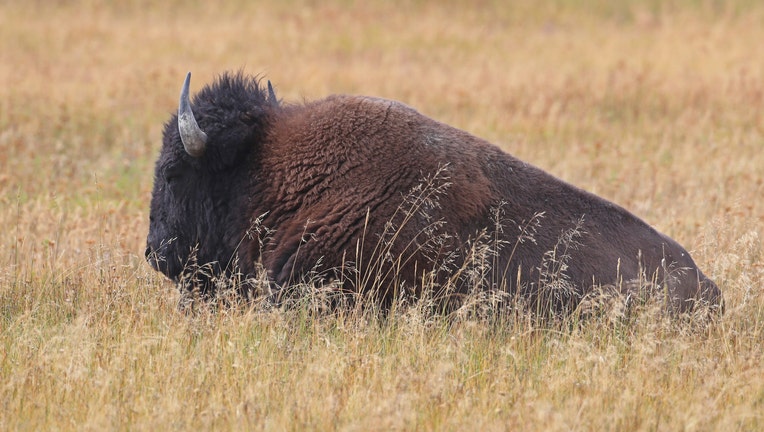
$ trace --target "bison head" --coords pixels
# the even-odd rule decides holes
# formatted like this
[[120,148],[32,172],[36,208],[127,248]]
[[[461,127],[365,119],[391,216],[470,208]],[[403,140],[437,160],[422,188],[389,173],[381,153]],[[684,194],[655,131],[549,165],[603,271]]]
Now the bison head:
[[[193,277],[193,285],[205,292],[209,290],[210,276],[230,272],[241,236],[250,222],[243,209],[242,197],[252,197],[254,192],[253,156],[264,136],[270,111],[279,107],[269,82],[267,93],[261,89],[257,79],[245,77],[241,74],[224,74],[212,85],[206,87],[195,96],[192,104],[189,98],[190,72],[182,88],[178,113],[165,125],[161,152],[156,164],[150,212],[150,226],[147,240],[146,257],[151,266],[178,283],[186,277]],[[198,264],[203,264],[208,268],[199,268]]]

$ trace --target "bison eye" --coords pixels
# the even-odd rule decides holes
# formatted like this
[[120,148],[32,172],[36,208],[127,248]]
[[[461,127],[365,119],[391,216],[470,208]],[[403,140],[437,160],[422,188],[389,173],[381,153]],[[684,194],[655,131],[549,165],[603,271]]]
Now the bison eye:
[[165,181],[169,184],[173,183],[180,179],[183,175],[184,171],[179,165],[171,165],[166,168],[165,169],[163,174]]

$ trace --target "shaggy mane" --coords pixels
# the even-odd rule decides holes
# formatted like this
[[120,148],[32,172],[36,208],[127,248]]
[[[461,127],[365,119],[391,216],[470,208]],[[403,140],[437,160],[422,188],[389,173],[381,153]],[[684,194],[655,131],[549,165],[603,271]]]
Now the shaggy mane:
[[205,86],[193,99],[193,105],[200,109],[200,115],[211,109],[218,111],[233,110],[238,111],[245,107],[259,107],[264,108],[270,106],[274,101],[269,101],[267,86],[261,86],[261,77],[245,75],[241,70],[237,72],[226,72],[216,78],[214,82]]

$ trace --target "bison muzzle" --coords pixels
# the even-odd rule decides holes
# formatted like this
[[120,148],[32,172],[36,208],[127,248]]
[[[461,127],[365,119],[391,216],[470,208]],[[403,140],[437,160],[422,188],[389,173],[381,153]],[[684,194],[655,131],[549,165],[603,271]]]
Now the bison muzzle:
[[189,73],[182,88],[178,113],[165,125],[161,153],[156,164],[146,255],[151,266],[179,284],[181,290],[193,290],[208,297],[234,279],[240,293],[251,294],[253,279],[267,277],[268,292],[277,299],[298,282],[332,281],[339,292],[363,294],[382,302],[404,295],[415,298],[425,293],[453,301],[474,292],[502,292],[561,313],[576,307],[586,295],[606,285],[624,291],[635,285],[657,287],[673,310],[689,311],[698,303],[719,306],[722,298],[719,288],[700,271],[685,248],[619,206],[569,184],[506,153],[486,141],[426,117],[402,103],[373,97],[337,95],[297,105],[279,102],[269,82],[265,89],[256,77],[226,73],[189,100]]

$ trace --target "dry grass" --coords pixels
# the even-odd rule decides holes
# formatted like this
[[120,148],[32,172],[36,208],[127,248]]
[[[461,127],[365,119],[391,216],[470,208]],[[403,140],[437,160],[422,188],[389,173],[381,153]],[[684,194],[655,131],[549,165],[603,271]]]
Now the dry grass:
[[[388,4],[297,2],[251,5],[246,1],[219,7],[202,2],[175,10],[180,2],[14,2],[0,1],[0,233],[0,374],[0,429],[194,429],[657,430],[764,430],[764,260],[761,248],[764,199],[764,7],[752,1],[593,2],[419,2]],[[312,99],[334,92],[364,93],[401,100],[436,118],[492,140],[519,157],[629,208],[689,248],[702,268],[722,286],[728,305],[725,317],[706,326],[666,318],[649,305],[630,318],[541,327],[517,315],[495,322],[467,318],[450,321],[409,310],[382,321],[354,315],[313,316],[304,310],[202,312],[191,317],[176,313],[177,293],[142,260],[153,166],[163,123],[175,106],[183,74],[192,69],[196,88],[223,70],[243,68],[250,73],[266,73],[286,100]]]

